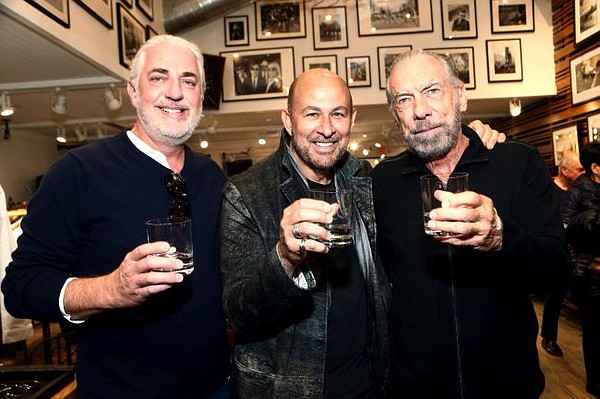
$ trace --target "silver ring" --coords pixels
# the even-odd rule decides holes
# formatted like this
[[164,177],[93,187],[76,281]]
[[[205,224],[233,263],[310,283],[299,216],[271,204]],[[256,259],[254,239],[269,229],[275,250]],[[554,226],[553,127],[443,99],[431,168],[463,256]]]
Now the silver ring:
[[306,244],[307,240],[304,238],[303,237],[300,241],[299,250],[300,253],[302,253],[306,252]]
[[292,230],[293,236],[297,239],[301,239],[302,237],[302,236],[299,230],[298,225],[299,224],[295,224],[292,226]]

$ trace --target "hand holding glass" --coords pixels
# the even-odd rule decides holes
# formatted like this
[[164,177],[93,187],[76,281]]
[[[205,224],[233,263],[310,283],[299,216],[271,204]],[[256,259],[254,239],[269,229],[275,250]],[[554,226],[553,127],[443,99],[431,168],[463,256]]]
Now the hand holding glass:
[[423,218],[425,233],[434,236],[451,236],[456,234],[436,229],[435,230],[428,227],[429,215],[431,210],[442,207],[440,201],[434,197],[434,193],[436,190],[440,190],[457,193],[469,190],[468,173],[457,173],[450,176],[446,182],[444,182],[434,174],[427,175],[420,177],[422,202],[423,208]]
[[166,218],[157,218],[148,220],[146,223],[148,242],[164,241],[170,243],[170,248],[167,252],[153,255],[156,256],[180,259],[183,263],[182,269],[167,269],[155,270],[162,272],[176,272],[188,275],[194,270],[193,253],[192,228],[191,219],[186,217],[168,217]]
[[329,247],[344,247],[352,244],[352,234],[351,230],[352,220],[352,191],[349,189],[332,189],[330,190],[311,190],[311,198],[327,202],[331,204],[337,204],[339,208],[334,215],[331,223],[322,225],[331,233],[331,239],[323,243]]

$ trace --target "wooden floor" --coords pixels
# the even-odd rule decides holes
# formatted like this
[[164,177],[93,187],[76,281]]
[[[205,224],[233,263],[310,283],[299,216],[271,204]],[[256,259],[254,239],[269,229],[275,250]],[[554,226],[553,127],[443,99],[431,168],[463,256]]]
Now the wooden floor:
[[[579,319],[576,313],[567,309],[563,309],[559,322],[558,342],[564,353],[562,358],[555,357],[547,354],[541,346],[541,339],[538,337],[538,349],[541,367],[546,377],[546,388],[540,399],[594,399],[595,397],[590,395],[585,392],[585,376],[582,351],[581,346],[581,328]],[[534,303],[539,322],[541,326],[541,315],[543,308],[543,301],[534,298]]]
[[[564,353],[564,357],[560,358],[554,357],[546,353],[541,346],[541,341],[538,337],[538,347],[541,366],[546,378],[546,389],[540,399],[596,399],[585,392],[585,377],[581,345],[581,330],[578,316],[574,311],[564,308],[559,321],[559,334],[558,341]],[[35,365],[44,363],[43,351],[39,345],[41,338],[40,326],[36,326],[36,335],[28,341],[28,347],[35,352],[30,354]],[[541,314],[543,307],[543,302],[537,298],[533,298],[538,318],[541,325]],[[3,358],[4,362],[15,365],[22,362],[22,355],[17,354],[17,358],[11,359]],[[52,336],[57,333],[57,326],[53,325]],[[56,362],[56,355],[53,353],[53,361]]]

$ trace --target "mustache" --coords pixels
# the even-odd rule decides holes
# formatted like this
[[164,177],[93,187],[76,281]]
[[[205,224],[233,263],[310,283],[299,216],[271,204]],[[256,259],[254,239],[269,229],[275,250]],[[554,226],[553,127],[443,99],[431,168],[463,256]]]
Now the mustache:
[[418,121],[409,131],[410,134],[417,134],[423,131],[435,128],[441,127],[442,125],[438,123],[434,123],[427,121]]
[[325,138],[321,136],[315,136],[309,137],[309,141],[315,143],[315,142],[326,143],[336,143],[340,141],[341,137],[337,135],[331,137]]

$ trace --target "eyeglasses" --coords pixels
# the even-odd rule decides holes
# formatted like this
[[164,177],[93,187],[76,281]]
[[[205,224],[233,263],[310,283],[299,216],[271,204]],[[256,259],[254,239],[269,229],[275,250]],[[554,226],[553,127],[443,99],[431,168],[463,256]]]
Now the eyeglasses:
[[167,192],[174,198],[170,206],[169,215],[172,217],[191,217],[191,213],[188,200],[187,185],[185,180],[180,173],[172,173],[165,176],[164,181]]

